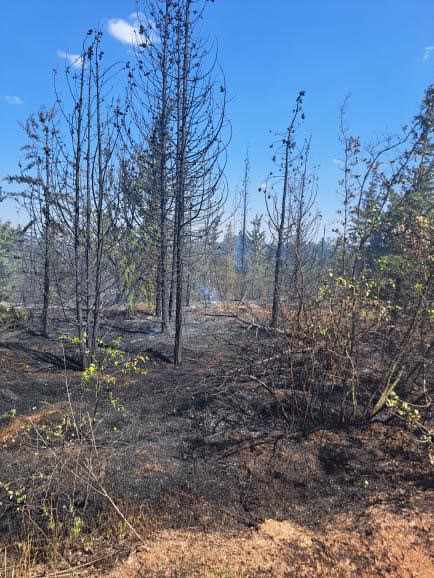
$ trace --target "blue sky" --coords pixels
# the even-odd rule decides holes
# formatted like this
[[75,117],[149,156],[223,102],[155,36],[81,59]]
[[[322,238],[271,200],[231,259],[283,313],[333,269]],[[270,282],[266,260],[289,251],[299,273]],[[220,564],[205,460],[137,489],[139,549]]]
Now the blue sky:
[[[258,186],[273,167],[270,158],[270,131],[283,130],[287,124],[295,97],[301,89],[305,90],[305,130],[312,135],[313,160],[319,167],[319,190],[318,203],[327,223],[333,221],[338,201],[335,185],[340,174],[334,160],[341,156],[337,134],[339,109],[347,94],[352,95],[348,110],[348,121],[353,132],[368,140],[379,134],[396,131],[417,113],[425,88],[434,81],[434,3],[427,0],[402,1],[398,0],[321,0],[216,0],[208,5],[203,26],[203,31],[218,42],[219,61],[225,73],[230,101],[228,109],[233,135],[229,150],[227,176],[232,194],[241,181],[246,147],[250,149],[251,171],[250,217],[264,208]],[[63,66],[62,53],[74,54],[79,52],[83,37],[89,28],[99,26],[107,32],[104,49],[109,59],[129,59],[128,32],[135,6],[134,0],[74,1],[17,0],[2,3],[1,15],[0,54],[2,73],[0,77],[0,178],[16,171],[24,136],[18,124],[42,105],[50,105],[53,100],[52,68]],[[9,202],[0,206],[0,218],[17,220],[16,211]]]

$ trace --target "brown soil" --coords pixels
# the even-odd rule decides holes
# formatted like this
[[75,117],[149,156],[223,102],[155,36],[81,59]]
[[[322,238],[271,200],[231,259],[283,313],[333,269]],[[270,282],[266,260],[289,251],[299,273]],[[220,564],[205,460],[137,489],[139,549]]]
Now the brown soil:
[[[433,472],[420,441],[397,425],[377,423],[358,428],[316,429],[302,435],[288,432],[274,399],[244,376],[243,363],[260,349],[265,336],[253,336],[235,320],[192,312],[188,324],[184,366],[176,370],[170,363],[173,338],[159,336],[153,319],[144,313],[133,320],[106,318],[104,327],[108,335],[121,335],[123,348],[133,355],[144,353],[149,357],[147,376],[131,375],[118,382],[113,391],[126,409],[118,413],[107,401],[101,405],[96,441],[98,478],[111,498],[142,538],[135,537],[107,499],[99,495],[92,503],[80,498],[80,490],[74,486],[74,507],[86,524],[79,538],[58,544],[58,555],[45,562],[34,560],[21,575],[62,575],[122,577],[176,577],[343,576],[434,577],[433,542]],[[59,320],[50,342],[21,329],[0,335],[0,461],[0,481],[35,488],[35,473],[53,471],[53,455],[73,460],[78,450],[72,439],[62,448],[39,445],[35,434],[41,426],[55,426],[66,411],[62,346],[54,336],[69,331]],[[0,489],[0,551],[6,545],[11,553],[0,565],[0,578],[20,575],[19,569],[1,570],[13,561],[13,543],[19,541],[20,517]],[[56,490],[60,505],[71,492],[71,476],[59,474]],[[66,374],[74,385],[81,379],[71,357]],[[17,417],[6,418],[4,414],[14,408]],[[92,396],[76,401],[86,407]]]

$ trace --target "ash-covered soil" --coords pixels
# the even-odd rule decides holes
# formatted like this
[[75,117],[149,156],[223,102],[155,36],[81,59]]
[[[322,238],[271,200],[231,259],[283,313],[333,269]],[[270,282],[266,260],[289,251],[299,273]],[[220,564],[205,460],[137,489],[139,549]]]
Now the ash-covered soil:
[[[58,319],[49,341],[21,328],[0,334],[0,482],[33,489],[38,471],[59,479],[48,487],[66,505],[72,494],[74,514],[84,521],[78,538],[58,544],[59,555],[45,561],[35,559],[31,571],[35,576],[58,575],[157,577],[219,576],[223,577],[290,576],[348,576],[434,577],[433,544],[433,471],[421,442],[397,424],[374,423],[360,428],[315,428],[301,433],[291,429],[274,397],[249,377],[253,367],[265,349],[268,354],[281,343],[269,334],[253,331],[233,318],[214,316],[212,311],[192,310],[188,313],[183,367],[175,369],[171,362],[173,335],[162,336],[153,317],[143,314],[132,319],[110,314],[102,320],[106,338],[121,337],[121,346],[130,356],[147,355],[147,375],[133,374],[121,377],[111,391],[125,409],[118,412],[106,398],[99,406],[93,445],[95,477],[107,493],[88,500],[91,490],[81,488],[65,466],[53,468],[53,461],[78,451],[72,438],[62,447],[44,444],[37,436],[60,421],[68,408],[65,378],[68,382],[73,404],[84,415],[93,406],[92,392],[78,397],[80,378],[72,346],[64,352],[58,337],[72,328]],[[0,498],[0,544],[11,549],[20,538],[21,518],[4,491]],[[134,534],[113,504],[136,530]]]

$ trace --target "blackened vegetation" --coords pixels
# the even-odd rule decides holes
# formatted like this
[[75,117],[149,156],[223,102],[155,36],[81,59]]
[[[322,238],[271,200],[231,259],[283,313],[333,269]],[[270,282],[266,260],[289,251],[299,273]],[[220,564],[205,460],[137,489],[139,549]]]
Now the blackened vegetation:
[[[149,539],[157,529],[172,528],[221,529],[240,532],[247,528],[257,528],[265,519],[289,519],[317,531],[342,515],[363,517],[365,510],[381,505],[399,513],[405,504],[417,503],[422,512],[431,499],[430,467],[421,443],[396,425],[372,424],[363,428],[339,426],[340,394],[305,389],[296,373],[302,371],[301,355],[288,365],[288,353],[277,355],[288,339],[269,332],[251,329],[233,319],[209,315],[199,311],[188,311],[184,364],[176,370],[165,356],[170,355],[174,334],[153,333],[155,321],[151,316],[124,320],[105,315],[105,323],[116,325],[116,335],[122,335],[122,347],[132,355],[148,352],[148,375],[128,375],[111,388],[125,409],[119,413],[106,398],[99,403],[97,426],[91,436],[78,441],[72,421],[63,421],[67,411],[61,371],[47,359],[34,361],[28,353],[48,344],[43,339],[17,331],[5,335],[0,353],[3,371],[0,389],[4,403],[5,385],[16,393],[14,404],[24,429],[13,430],[14,417],[2,421],[2,444],[1,481],[26,490],[25,509],[17,511],[16,502],[4,501],[0,511],[0,529],[11,544],[25,535],[33,535],[35,560],[50,562],[54,531],[63,541],[54,555],[55,564],[75,563],[80,549],[73,539],[77,517],[83,522],[82,535],[98,537],[100,549],[112,552],[113,545],[102,536],[114,533],[118,518],[102,489],[133,524],[140,537]],[[70,389],[76,410],[84,416],[93,403],[93,392],[80,390],[80,372],[70,372]],[[123,556],[130,547],[121,537],[114,555]],[[22,340],[27,347],[12,351],[4,345]],[[61,437],[52,434],[61,423]],[[91,463],[85,458],[93,446]],[[59,345],[52,341],[53,354]],[[46,535],[34,528],[36,522]],[[92,559],[92,550],[84,559]],[[141,328],[141,335],[131,330]]]

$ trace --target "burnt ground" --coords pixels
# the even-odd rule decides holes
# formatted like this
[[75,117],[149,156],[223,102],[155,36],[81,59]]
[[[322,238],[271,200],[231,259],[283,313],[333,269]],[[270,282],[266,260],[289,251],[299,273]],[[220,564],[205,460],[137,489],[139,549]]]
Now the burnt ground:
[[[374,423],[358,428],[316,428],[302,434],[289,430],[275,399],[249,377],[250,368],[265,346],[273,351],[272,336],[258,334],[236,320],[192,310],[187,317],[184,365],[175,369],[170,362],[174,337],[160,335],[154,319],[144,313],[130,320],[113,314],[102,320],[106,338],[121,336],[121,346],[130,356],[147,355],[147,373],[122,376],[110,389],[124,409],[118,412],[105,396],[99,407],[91,457],[80,462],[89,445],[63,433],[60,442],[53,432],[68,411],[65,377],[69,384],[73,407],[84,416],[93,407],[92,392],[82,393],[74,348],[68,346],[65,357],[58,336],[71,329],[61,320],[56,320],[50,341],[22,328],[0,334],[0,482],[27,495],[23,505],[0,488],[0,551],[9,552],[0,565],[0,577],[59,575],[157,577],[221,576],[225,578],[267,576],[348,576],[433,577],[433,472],[421,442],[397,424]],[[33,555],[23,556],[23,530],[31,532]],[[82,521],[78,531],[67,529],[67,514]],[[54,531],[41,512],[49,519],[54,516],[64,530]],[[51,557],[47,552],[47,543],[51,543]]]

